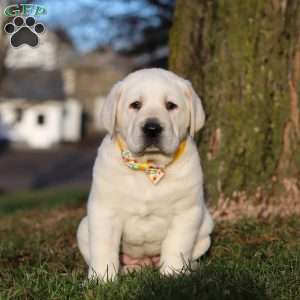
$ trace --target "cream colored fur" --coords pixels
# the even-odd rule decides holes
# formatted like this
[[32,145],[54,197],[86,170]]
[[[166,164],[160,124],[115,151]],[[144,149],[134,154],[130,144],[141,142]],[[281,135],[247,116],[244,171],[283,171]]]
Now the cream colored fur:
[[[213,228],[213,221],[204,203],[203,186],[203,176],[197,149],[191,136],[203,126],[205,118],[201,102],[189,82],[170,72],[160,69],[144,69],[131,74],[113,87],[104,105],[102,116],[104,125],[109,132],[99,148],[93,171],[93,180],[88,202],[87,216],[80,223],[77,234],[79,248],[89,268],[89,278],[96,277],[105,280],[115,278],[119,270],[119,255],[120,251],[134,258],[160,255],[160,272],[164,274],[172,274],[180,271],[207,251],[211,242],[210,234]],[[170,162],[181,141],[186,140],[186,148],[181,156],[167,167],[165,177],[155,186],[143,172],[130,170],[123,162],[115,139],[118,134],[123,138],[131,152],[141,161],[152,159],[157,164],[165,165]],[[160,146],[159,153],[144,148],[141,128],[147,119],[153,117],[157,118],[164,128]],[[172,112],[165,109],[165,102],[169,100],[177,104],[178,108]],[[130,109],[130,103],[136,100],[142,101],[142,108],[138,111]]]

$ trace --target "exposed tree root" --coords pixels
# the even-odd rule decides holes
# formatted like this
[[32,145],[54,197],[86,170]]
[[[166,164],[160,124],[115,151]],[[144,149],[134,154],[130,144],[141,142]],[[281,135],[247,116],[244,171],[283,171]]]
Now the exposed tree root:
[[217,203],[216,207],[212,207],[213,218],[217,221],[229,221],[234,222],[243,218],[254,218],[267,219],[275,217],[279,217],[284,218],[294,216],[300,216],[300,186],[298,181],[293,178],[285,178],[282,183],[285,189],[285,191],[281,197],[272,199],[263,193],[261,189],[258,189],[253,199],[249,199],[245,192],[235,192],[232,197],[225,198],[222,194]]

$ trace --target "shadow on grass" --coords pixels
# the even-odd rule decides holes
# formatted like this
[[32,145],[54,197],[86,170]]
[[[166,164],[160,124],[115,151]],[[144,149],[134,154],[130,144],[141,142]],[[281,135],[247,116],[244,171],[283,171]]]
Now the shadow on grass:
[[226,273],[216,270],[213,275],[209,272],[202,273],[197,272],[189,276],[184,276],[181,278],[174,279],[172,278],[163,280],[158,284],[151,284],[151,281],[145,281],[143,284],[140,299],[151,299],[150,294],[157,296],[154,298],[167,299],[190,299],[213,300],[260,300],[268,300],[264,286],[258,284],[252,276],[247,272],[241,272],[240,270],[238,275]]
[[241,271],[240,269],[235,273],[234,269],[225,270],[220,270],[220,265],[218,268],[214,267],[206,266],[206,270],[195,271],[190,275],[180,275],[176,278],[172,277],[161,277],[158,273],[154,274],[150,271],[123,276],[116,282],[105,284],[93,284],[89,286],[87,294],[93,297],[101,296],[105,299],[158,299],[187,300],[191,299],[212,300],[270,300],[263,285],[258,283],[248,271]]

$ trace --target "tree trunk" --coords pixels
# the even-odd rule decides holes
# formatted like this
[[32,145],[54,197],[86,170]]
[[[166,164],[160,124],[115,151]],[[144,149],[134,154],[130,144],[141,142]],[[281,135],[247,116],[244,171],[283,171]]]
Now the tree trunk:
[[265,195],[279,196],[286,189],[299,187],[300,155],[300,125],[299,120],[300,98],[300,0],[238,0],[234,1],[218,0],[177,0],[174,23],[170,38],[171,55],[170,60],[170,69],[190,80],[203,100],[207,118],[206,126],[198,138],[199,146],[204,169],[208,196],[216,201],[221,195],[231,197],[241,192],[253,195],[262,190]]

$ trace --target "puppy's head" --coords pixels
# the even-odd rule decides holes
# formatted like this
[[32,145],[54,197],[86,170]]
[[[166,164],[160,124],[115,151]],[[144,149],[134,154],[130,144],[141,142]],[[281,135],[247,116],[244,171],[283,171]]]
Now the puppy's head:
[[172,155],[177,149],[180,143],[189,133],[192,137],[204,125],[205,117],[200,98],[196,94],[192,86],[189,81],[185,80],[171,72],[161,69],[144,69],[130,74],[123,80],[114,85],[103,106],[102,113],[102,118],[103,124],[112,137],[117,132],[125,140],[130,151],[136,155],[142,155],[148,153],[162,153],[166,155]]

